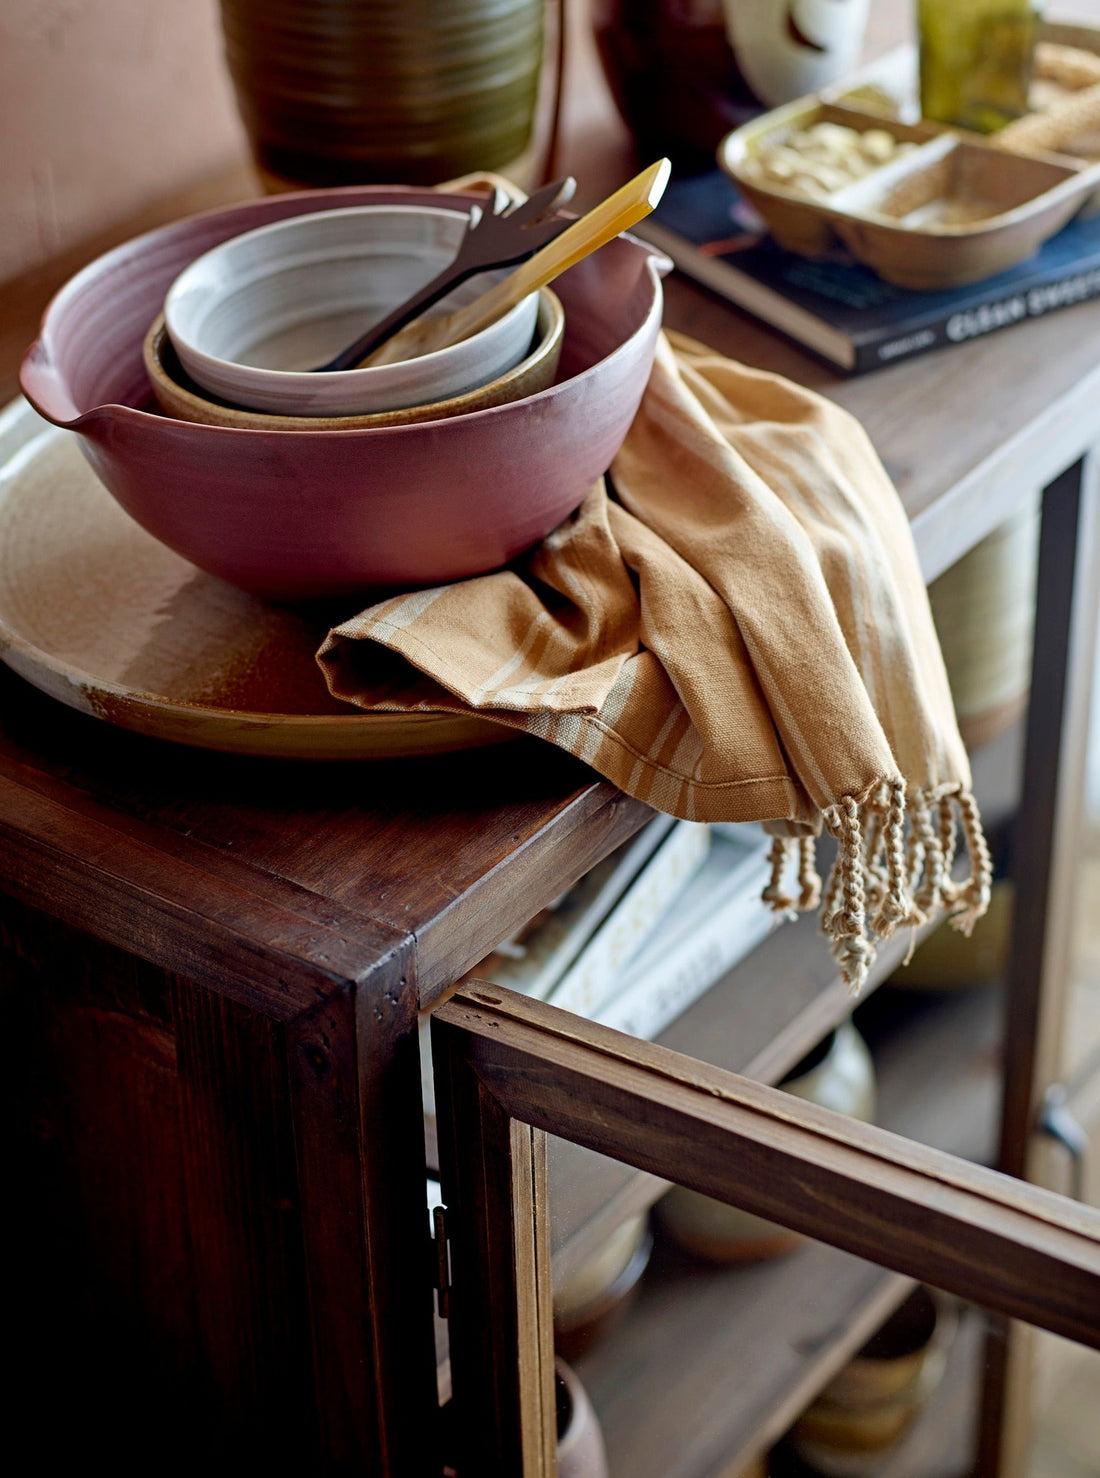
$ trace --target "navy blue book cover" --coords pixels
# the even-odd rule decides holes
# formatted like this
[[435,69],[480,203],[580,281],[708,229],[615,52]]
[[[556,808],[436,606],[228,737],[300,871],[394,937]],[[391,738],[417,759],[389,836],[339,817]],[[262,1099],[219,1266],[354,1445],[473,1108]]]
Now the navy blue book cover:
[[673,179],[651,218],[636,229],[670,254],[682,270],[842,368],[860,373],[942,345],[964,341],[1100,294],[1100,215],[1070,222],[1030,260],[996,276],[962,288],[927,293],[894,286],[842,253],[814,261],[783,250],[768,237],[763,222],[720,169],[702,175]]

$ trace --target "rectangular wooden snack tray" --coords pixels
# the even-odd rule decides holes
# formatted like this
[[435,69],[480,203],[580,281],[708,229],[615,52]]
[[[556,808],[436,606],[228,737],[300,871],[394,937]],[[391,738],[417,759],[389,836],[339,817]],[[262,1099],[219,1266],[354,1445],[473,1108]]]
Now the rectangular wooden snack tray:
[[[718,162],[767,223],[775,239],[787,249],[809,257],[825,255],[839,243],[886,280],[907,288],[940,289],[982,280],[1027,259],[1075,215],[1100,201],[1100,161],[1037,150],[1020,150],[916,116],[913,82],[914,52],[896,53],[850,82],[806,96],[760,116],[728,135],[718,150]],[[774,177],[776,166],[797,171],[798,150],[815,149],[815,131],[851,140],[853,133],[882,143],[886,161],[847,182],[827,164],[813,177],[811,155],[803,152],[806,173],[785,182]],[[1043,41],[1100,53],[1100,30],[1052,24],[1044,28]]]

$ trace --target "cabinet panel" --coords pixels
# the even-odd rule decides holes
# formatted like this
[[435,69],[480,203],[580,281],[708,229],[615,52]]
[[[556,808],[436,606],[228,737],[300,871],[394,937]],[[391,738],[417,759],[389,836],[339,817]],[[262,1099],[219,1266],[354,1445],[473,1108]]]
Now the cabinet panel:
[[[16,1240],[10,1332],[20,1344],[25,1401],[43,1416],[40,1439],[59,1461],[92,1452],[110,1453],[118,1471],[137,1471],[171,1431],[173,1454],[197,1460],[239,1453],[295,1454],[302,1462],[316,1447],[316,1424],[292,1129],[286,1114],[286,1069],[280,1027],[8,899],[0,921],[0,1004],[4,1057],[1,1119],[20,1197],[10,1224]],[[57,1421],[59,1399],[69,1415]]]

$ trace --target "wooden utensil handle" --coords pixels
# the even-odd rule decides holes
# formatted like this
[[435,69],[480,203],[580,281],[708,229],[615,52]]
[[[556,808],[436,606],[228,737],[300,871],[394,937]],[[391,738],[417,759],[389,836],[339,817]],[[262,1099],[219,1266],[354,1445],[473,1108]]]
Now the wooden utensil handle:
[[470,304],[447,316],[412,321],[362,363],[387,364],[442,349],[486,328],[529,295],[649,214],[662,196],[670,174],[669,160],[663,159],[650,166],[577,221],[508,276]]
[[558,238],[473,302],[449,317],[450,344],[486,327],[532,292],[537,291],[589,254],[649,214],[663,193],[669,174],[669,163],[663,159],[640,174],[571,226]]

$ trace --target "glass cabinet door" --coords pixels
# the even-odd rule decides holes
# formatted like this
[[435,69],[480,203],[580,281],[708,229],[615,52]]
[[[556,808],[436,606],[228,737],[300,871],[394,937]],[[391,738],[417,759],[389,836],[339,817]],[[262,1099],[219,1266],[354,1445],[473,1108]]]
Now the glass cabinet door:
[[[1100,1213],[965,1160],[991,1135],[997,1100],[988,1091],[994,1022],[981,1023],[977,995],[961,1006],[974,1020],[913,1007],[892,1069],[888,1030],[877,1043],[875,1022],[862,1022],[881,1068],[877,1117],[900,1133],[728,1072],[496,987],[471,982],[433,1017],[442,1182],[450,1253],[450,1338],[453,1391],[452,1458],[458,1474],[552,1475],[573,1406],[591,1403],[602,1428],[611,1478],[729,1478],[766,1471],[758,1463],[776,1445],[772,1473],[827,1472],[837,1426],[836,1393],[866,1378],[856,1357],[871,1338],[913,1344],[972,1432],[987,1313],[1028,1322],[1074,1340],[1100,1346]],[[651,1257],[641,1289],[619,1323],[555,1369],[555,1290],[559,1341],[579,1334],[561,1294],[590,1270],[595,1246],[612,1247],[611,1264]],[[577,1145],[595,1153],[576,1204],[550,1190],[547,1141],[553,1134],[555,1160]],[[738,1237],[755,1246],[755,1260],[738,1267],[720,1257]],[[941,1137],[944,1126],[957,1130],[954,1154],[917,1142]],[[810,1073],[836,1049],[830,1046],[804,1064]],[[859,1080],[858,1051],[846,1067]]]

